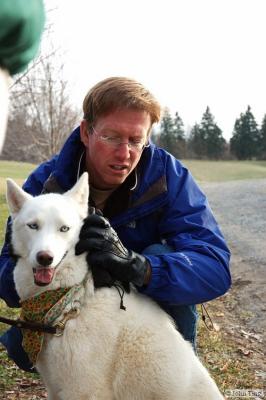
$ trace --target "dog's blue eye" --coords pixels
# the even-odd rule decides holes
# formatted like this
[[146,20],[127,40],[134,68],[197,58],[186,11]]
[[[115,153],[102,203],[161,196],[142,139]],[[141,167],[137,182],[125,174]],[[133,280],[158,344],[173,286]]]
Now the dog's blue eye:
[[28,226],[28,227],[33,230],[38,230],[38,224],[36,223],[30,223],[26,225]]
[[67,226],[63,226],[60,228],[60,232],[67,232],[70,228]]

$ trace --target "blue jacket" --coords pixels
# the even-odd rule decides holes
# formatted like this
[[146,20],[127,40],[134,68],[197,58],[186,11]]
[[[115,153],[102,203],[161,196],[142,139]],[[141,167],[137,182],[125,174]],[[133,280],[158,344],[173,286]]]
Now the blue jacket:
[[[124,245],[128,248],[140,253],[148,246],[155,243],[166,243],[173,248],[174,252],[158,256],[146,255],[152,268],[152,277],[148,286],[140,291],[156,300],[172,304],[198,304],[215,298],[225,293],[231,284],[229,265],[230,253],[220,230],[209,207],[207,199],[197,185],[189,172],[183,165],[167,152],[151,144],[143,153],[138,168],[138,185],[132,193],[130,205],[125,211],[111,219],[111,224],[117,232]],[[77,127],[66,142],[59,155],[49,161],[42,164],[30,175],[24,185],[24,189],[33,195],[37,195],[41,193],[48,178],[54,180],[62,192],[71,188],[77,179],[80,156],[84,149],[80,139],[80,131]],[[14,262],[9,256],[9,245],[5,242],[0,258],[0,297],[4,299],[10,307],[19,307],[19,299],[14,287],[13,274]]]

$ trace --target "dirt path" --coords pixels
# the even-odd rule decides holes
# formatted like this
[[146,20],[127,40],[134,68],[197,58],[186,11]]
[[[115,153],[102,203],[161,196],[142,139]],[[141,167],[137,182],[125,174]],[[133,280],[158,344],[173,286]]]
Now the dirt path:
[[225,315],[220,319],[219,323],[227,333],[231,335],[235,343],[240,346],[244,354],[254,353],[249,360],[259,376],[266,381],[266,366],[265,359],[266,337],[266,221],[266,179],[240,181],[221,183],[210,183],[201,185],[208,197],[211,206],[227,240],[232,252],[231,268],[233,280],[232,290],[217,303],[224,310],[220,311]]

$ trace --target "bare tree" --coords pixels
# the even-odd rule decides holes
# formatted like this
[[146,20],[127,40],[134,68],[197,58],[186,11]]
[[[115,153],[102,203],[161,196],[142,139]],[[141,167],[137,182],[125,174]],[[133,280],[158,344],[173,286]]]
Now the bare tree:
[[10,95],[11,100],[6,140],[1,158],[23,161],[38,162],[48,159],[59,151],[63,143],[80,118],[80,114],[71,103],[66,80],[64,76],[64,65],[61,60],[63,59],[62,55],[59,50],[54,48],[50,41],[51,35],[51,26],[46,31],[45,51],[43,48],[41,54],[30,66],[27,71],[18,77],[11,90]]
[[10,114],[7,139],[3,151],[3,158],[7,158],[12,159],[20,153],[19,160],[24,160],[38,162],[49,158],[53,155],[58,152],[66,138],[77,122],[80,117],[79,113],[74,108],[70,103],[67,88],[67,83],[63,76],[63,65],[57,66],[52,62],[52,57],[40,59],[38,64],[30,73],[26,74],[13,88],[11,94],[11,99]]

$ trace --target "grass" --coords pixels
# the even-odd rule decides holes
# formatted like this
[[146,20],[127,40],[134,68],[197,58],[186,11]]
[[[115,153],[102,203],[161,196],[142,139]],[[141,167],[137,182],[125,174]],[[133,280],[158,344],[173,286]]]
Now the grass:
[[[19,391],[19,383],[24,382],[24,385],[26,380],[32,381],[37,379],[36,374],[32,374],[26,373],[18,368],[16,366],[11,360],[9,360],[5,350],[0,347],[0,399],[6,399],[6,397],[1,397],[1,393],[6,393],[2,396],[7,396],[6,391],[13,391],[15,387]],[[9,318],[16,319],[19,314],[19,309],[14,309],[8,308],[2,300],[0,300],[0,315]],[[0,335],[7,329],[7,325],[0,323]]]
[[24,163],[9,161],[0,161],[0,195],[4,195],[6,188],[6,178],[11,178],[15,180],[19,185],[22,185],[25,179],[36,166],[34,164]]
[[[238,353],[238,349],[233,341],[227,339],[223,332],[211,331],[207,331],[207,330],[201,321],[199,325],[198,342],[198,350],[200,359],[209,371],[222,393],[229,389],[243,388],[248,389],[254,388],[258,389],[262,389],[262,383],[258,380],[246,359]],[[212,301],[212,309],[215,310],[215,305],[216,301]]]
[[[226,389],[241,388],[260,388],[261,386],[245,358],[237,353],[237,347],[232,339],[229,340],[225,333],[221,331],[216,331],[208,332],[201,321],[199,328],[198,342],[199,350],[199,356],[214,378],[223,393]],[[229,180],[266,178],[266,162],[242,162],[228,161],[220,162],[189,160],[184,160],[184,164],[189,168],[196,179],[200,181],[219,182]],[[16,368],[12,362],[8,360],[5,351],[0,348],[0,395],[0,399],[13,399],[17,398],[36,399],[40,399],[44,398],[43,390],[36,375],[28,374]],[[8,213],[5,200],[5,178],[10,177],[14,179],[20,184],[35,166],[31,164],[28,164],[0,161],[0,240],[3,241],[5,223]],[[18,310],[11,309],[7,308],[4,302],[0,300],[0,315],[4,315],[15,319],[18,314]],[[31,394],[28,396],[17,397],[24,385],[31,385]],[[212,314],[216,312],[216,305],[218,305],[220,300],[218,299],[211,303]],[[0,333],[6,330],[6,326],[0,323]],[[3,391],[5,397],[1,397]]]
[[182,160],[183,164],[188,167],[193,175],[197,181],[208,182],[221,182],[235,180],[251,179],[255,179],[266,178],[266,161],[223,161],[193,160]]
[[17,162],[11,161],[0,161],[0,177],[4,178],[11,177],[12,179],[19,180],[24,180],[32,170],[36,167],[34,164]]
[[27,163],[23,163],[7,161],[0,161],[0,243],[2,243],[4,239],[4,229],[6,221],[8,214],[8,208],[6,204],[5,194],[6,188],[6,178],[11,178],[15,180],[21,186],[26,178],[35,167],[35,165]]

